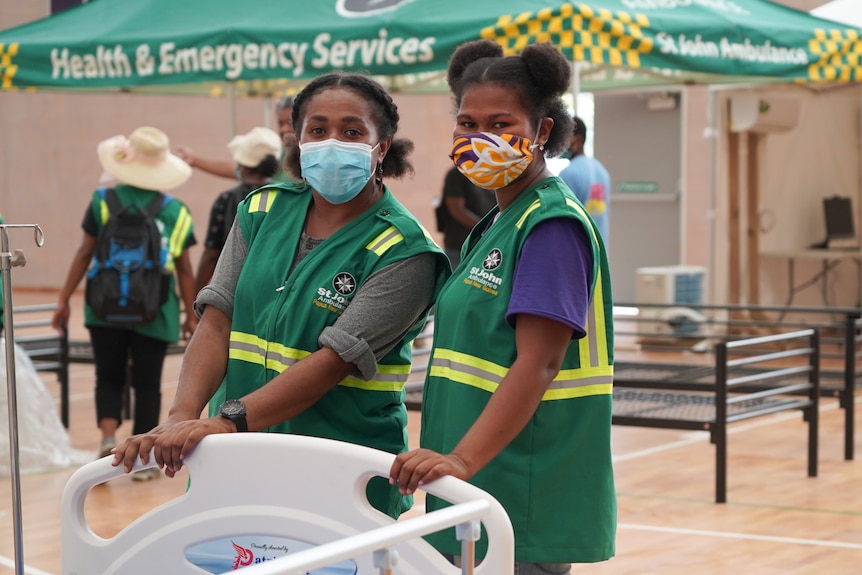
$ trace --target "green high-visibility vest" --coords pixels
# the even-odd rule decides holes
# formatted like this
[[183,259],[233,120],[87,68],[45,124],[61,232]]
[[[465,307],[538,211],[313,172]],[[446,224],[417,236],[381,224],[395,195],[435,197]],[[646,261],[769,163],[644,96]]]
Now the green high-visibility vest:
[[[516,359],[515,331],[505,320],[511,294],[514,274],[526,238],[538,223],[553,218],[571,218],[584,227],[591,242],[593,272],[585,338],[571,341],[560,371],[549,387],[532,419],[507,447],[469,481],[498,498],[514,525],[517,561],[557,563],[601,561],[613,555],[616,520],[616,503],[610,446],[613,352],[612,300],[608,263],[597,228],[562,180],[550,178],[521,193],[502,213],[496,208],[477,224],[462,251],[462,261],[442,290],[436,306],[434,344],[423,396],[421,446],[443,453],[451,452],[480,414]],[[428,535],[428,539],[443,552],[459,554],[459,545],[449,533]],[[430,496],[426,504],[429,511],[443,507],[442,501]],[[540,279],[552,283],[566,278],[549,277]]]
[[[268,381],[319,349],[318,338],[324,328],[333,324],[352,300],[353,295],[372,274],[390,264],[428,251],[437,254],[437,292],[450,272],[447,258],[419,223],[388,190],[374,206],[323,241],[290,272],[312,196],[309,186],[301,182],[271,185],[255,191],[239,204],[237,219],[249,248],[236,288],[227,374],[209,406],[212,414],[224,399],[239,398],[265,385]],[[306,411],[266,430],[342,440],[397,454],[407,449],[406,422],[403,387],[411,368],[411,341],[421,329],[425,317],[378,363],[376,376],[367,381],[355,376],[348,376]],[[397,517],[410,504],[382,478],[368,493],[376,508]]]
[[[152,322],[127,328],[143,335],[172,343],[178,341],[180,333],[180,301],[176,286],[175,261],[181,257],[194,233],[194,224],[189,210],[183,202],[174,197],[163,208],[155,218],[162,235],[162,245],[166,250],[166,259],[163,263],[166,270],[171,271],[167,299],[160,309],[159,314]],[[133,204],[145,209],[157,192],[119,183],[114,189],[122,206]],[[97,189],[92,195],[90,206],[99,231],[107,224],[110,215],[107,203]],[[85,303],[84,313],[86,326],[99,326],[110,325],[97,319],[89,305]]]

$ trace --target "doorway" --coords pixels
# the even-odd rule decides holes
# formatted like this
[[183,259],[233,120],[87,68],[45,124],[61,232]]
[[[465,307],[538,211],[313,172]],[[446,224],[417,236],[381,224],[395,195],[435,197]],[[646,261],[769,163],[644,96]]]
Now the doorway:
[[635,302],[636,268],[679,264],[681,255],[680,195],[681,189],[681,109],[679,92],[650,92],[633,94],[595,94],[595,132],[587,137],[594,140],[595,157],[601,161],[610,173],[612,184],[610,205],[609,257],[615,302]]

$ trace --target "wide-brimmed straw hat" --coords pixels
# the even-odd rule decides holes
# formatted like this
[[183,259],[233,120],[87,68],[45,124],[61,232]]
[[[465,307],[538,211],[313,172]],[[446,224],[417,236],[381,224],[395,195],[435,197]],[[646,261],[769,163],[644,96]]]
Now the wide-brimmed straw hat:
[[234,161],[240,165],[251,168],[259,166],[267,156],[272,155],[277,159],[281,156],[282,146],[281,139],[277,133],[270,129],[263,127],[255,127],[246,134],[236,136],[226,145]]
[[166,134],[157,128],[146,126],[137,128],[127,137],[120,135],[102,141],[97,147],[97,152],[102,168],[118,181],[141,188],[160,191],[170,190],[183,184],[191,176],[192,170],[188,164],[170,152],[170,143]]

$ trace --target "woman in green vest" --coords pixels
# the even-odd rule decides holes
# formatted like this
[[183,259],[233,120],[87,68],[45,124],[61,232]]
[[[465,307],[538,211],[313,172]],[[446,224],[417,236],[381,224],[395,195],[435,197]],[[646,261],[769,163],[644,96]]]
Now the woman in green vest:
[[[411,366],[411,341],[421,328],[441,286],[451,272],[446,257],[427,232],[383,184],[383,177],[399,177],[412,169],[408,157],[413,142],[395,138],[399,117],[396,105],[382,87],[364,74],[327,74],[312,81],[296,98],[292,111],[297,140],[288,142],[288,167],[302,181],[265,186],[243,199],[210,284],[199,293],[195,304],[202,320],[185,353],[176,397],[167,422],[148,433],[131,438],[118,448],[113,462],[130,470],[139,452],[146,463],[151,447],[157,462],[171,477],[181,468],[183,459],[206,434],[245,431],[289,433],[336,439],[399,454],[407,449],[404,385]],[[412,501],[381,477],[369,485],[369,502],[396,518]],[[210,418],[199,417],[208,402]]]
[[[180,187],[191,176],[192,170],[185,162],[170,152],[170,139],[161,129],[142,125],[128,136],[118,135],[98,143],[97,154],[101,167],[117,182],[112,188],[100,188],[93,192],[82,222],[83,238],[70,264],[52,321],[57,330],[68,326],[71,311],[69,301],[83,278],[88,278],[83,322],[88,329],[94,357],[96,378],[95,395],[97,424],[102,437],[97,457],[107,457],[117,445],[116,435],[122,422],[124,388],[128,382],[134,390],[133,433],[144,433],[158,424],[161,411],[161,376],[168,345],[191,336],[198,320],[193,312],[194,278],[189,251],[196,242],[191,214],[183,201],[162,192]],[[158,250],[158,255],[146,250],[145,254],[159,258],[161,267],[141,265],[137,272],[124,273],[105,256],[117,246],[137,245],[139,241]],[[150,302],[155,312],[151,319],[128,320],[141,310],[134,303]],[[159,476],[151,468],[135,473],[133,480],[148,480]],[[154,282],[134,279],[144,277],[144,269],[157,271]],[[143,222],[151,233],[144,236],[135,222]],[[120,250],[129,259],[136,259],[134,250]],[[111,290],[94,288],[94,279],[98,285],[110,286]]]
[[[615,554],[616,503],[610,444],[613,356],[612,299],[606,252],[594,223],[566,185],[546,168],[545,155],[554,156],[566,149],[573,122],[560,99],[570,83],[570,64],[551,44],[530,45],[519,56],[504,56],[499,45],[487,40],[461,45],[449,62],[448,81],[455,98],[457,113],[451,157],[456,167],[476,185],[496,195],[497,205],[473,228],[462,249],[462,260],[441,292],[436,305],[434,342],[423,394],[421,449],[397,456],[389,479],[406,494],[446,474],[467,480],[493,495],[507,509],[515,534],[515,574],[570,573],[572,563],[604,561]],[[461,546],[452,533],[429,535],[428,539],[443,553],[457,555]],[[444,504],[429,495],[426,507],[431,512]]]

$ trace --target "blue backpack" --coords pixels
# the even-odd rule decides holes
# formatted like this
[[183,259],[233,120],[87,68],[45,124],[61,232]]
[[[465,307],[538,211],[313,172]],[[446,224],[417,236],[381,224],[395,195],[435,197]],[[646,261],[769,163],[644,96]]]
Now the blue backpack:
[[147,324],[155,319],[169,295],[171,272],[165,269],[167,248],[162,248],[162,236],[154,219],[173,198],[160,193],[143,209],[133,204],[123,206],[113,188],[102,188],[97,191],[108,206],[109,218],[97,236],[91,267],[87,276],[86,301],[97,318],[106,323],[127,326]]

